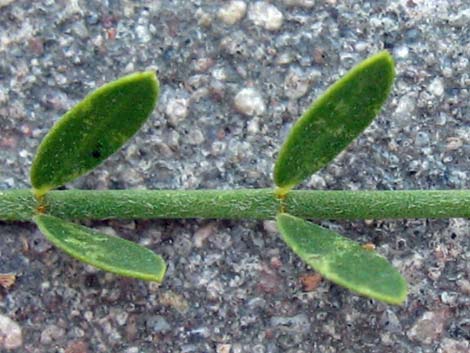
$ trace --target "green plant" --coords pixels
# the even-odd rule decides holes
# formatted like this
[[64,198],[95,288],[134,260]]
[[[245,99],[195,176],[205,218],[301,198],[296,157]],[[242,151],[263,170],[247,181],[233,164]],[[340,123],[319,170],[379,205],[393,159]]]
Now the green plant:
[[392,304],[400,304],[406,299],[407,287],[405,280],[385,259],[374,251],[334,232],[304,220],[304,218],[329,219],[418,218],[470,217],[470,191],[318,191],[290,190],[295,186],[326,165],[343,150],[366,128],[377,114],[390,92],[394,76],[393,60],[387,51],[383,51],[362,62],[329,88],[326,93],[312,105],[293,127],[280,152],[274,172],[275,189],[209,190],[118,190],[98,191],[72,190],[56,191],[52,190],[90,171],[118,149],[137,131],[153,110],[159,93],[158,81],[154,73],[148,72],[133,74],[106,85],[92,93],[70,111],[52,128],[39,147],[31,169],[32,190],[14,190],[0,191],[0,221],[34,221],[45,236],[56,246],[77,259],[107,271],[144,280],[162,281],[167,267],[162,258],[145,248],[121,238],[108,236],[68,221],[89,219],[210,218],[227,218],[276,219],[283,240],[300,258],[326,278],[357,293]]

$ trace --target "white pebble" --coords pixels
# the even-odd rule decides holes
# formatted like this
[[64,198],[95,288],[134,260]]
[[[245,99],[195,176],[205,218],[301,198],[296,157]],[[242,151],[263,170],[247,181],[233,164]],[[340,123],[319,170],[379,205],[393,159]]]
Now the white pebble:
[[469,25],[470,23],[470,8],[463,10],[458,13],[455,15],[450,17],[449,20],[449,24],[456,27],[464,27]]
[[257,2],[250,5],[248,13],[248,17],[255,25],[260,26],[266,29],[271,31],[275,31],[280,29],[283,23],[283,15],[274,5],[264,2]]
[[407,335],[411,340],[423,343],[428,345],[438,340],[442,334],[444,330],[444,326],[446,322],[446,315],[444,311],[434,311],[436,312],[426,311],[415,323],[407,332]]
[[254,118],[249,121],[247,125],[247,132],[251,135],[257,135],[259,132],[259,120],[258,118]]
[[299,74],[291,70],[287,75],[284,82],[284,92],[287,97],[293,99],[297,99],[303,96],[308,90],[309,86],[308,79],[305,79],[305,75]]
[[231,345],[229,344],[218,344],[216,348],[216,352],[219,353],[230,353],[231,351]]
[[65,332],[66,331],[62,328],[55,325],[48,325],[41,333],[40,342],[43,344],[49,344],[60,339],[60,338],[64,336]]
[[463,140],[458,137],[449,137],[447,140],[446,150],[448,151],[452,151],[460,149],[463,145]]
[[243,1],[232,1],[219,9],[218,14],[219,19],[223,21],[226,25],[233,25],[239,21],[245,16],[247,7],[246,3]]
[[73,33],[77,35],[79,38],[84,39],[89,37],[89,33],[87,28],[84,22],[83,21],[79,21],[72,25],[72,29]]
[[430,138],[428,134],[422,131],[419,131],[416,135],[416,136],[414,141],[415,145],[421,147],[429,145],[430,141]]
[[127,73],[131,73],[135,71],[135,67],[133,62],[129,62],[124,69],[124,72]]
[[448,67],[444,67],[442,70],[442,73],[445,78],[451,78],[453,74],[452,68]]
[[325,179],[322,177],[317,175],[313,175],[310,180],[309,184],[315,189],[323,189],[327,187],[327,185]]
[[203,140],[205,139],[204,134],[200,131],[202,130],[195,128],[197,129],[192,129],[189,133],[187,139],[188,143],[192,145],[198,145],[205,141]]
[[436,350],[439,352],[448,353],[455,353],[470,352],[470,344],[468,340],[461,340],[459,341],[455,339],[444,337],[446,338],[443,338],[440,344],[440,350]]
[[401,117],[407,116],[408,117],[412,114],[414,110],[416,105],[416,101],[414,97],[412,95],[408,94],[403,96],[399,99],[397,107],[395,113]]
[[196,231],[193,237],[193,240],[195,247],[199,248],[203,247],[206,240],[208,238],[214,233],[214,226],[213,224],[209,224],[201,228]]
[[165,111],[168,118],[169,122],[174,125],[182,121],[187,117],[189,112],[188,108],[189,104],[189,100],[184,98],[174,98],[170,100],[167,105]]
[[235,97],[234,100],[235,107],[239,112],[249,116],[257,116],[262,115],[265,111],[265,105],[263,100],[260,94],[256,89],[252,88],[245,88],[238,92]]
[[22,333],[21,327],[17,323],[6,316],[0,314],[0,347],[8,350],[13,349],[19,348],[23,344]]
[[269,233],[273,234],[277,234],[278,233],[278,229],[275,221],[271,220],[267,220],[263,221],[263,229]]
[[27,149],[23,149],[19,152],[19,156],[22,158],[29,158],[31,157],[31,153],[26,150]]
[[285,65],[291,63],[294,59],[293,54],[289,52],[285,52],[280,54],[279,54],[278,58],[277,56],[276,63],[279,65]]
[[198,22],[198,25],[205,27],[209,27],[212,22],[212,19],[209,13],[204,12],[200,7],[195,13],[195,16]]
[[444,84],[441,78],[435,78],[431,83],[428,88],[430,93],[431,93],[436,96],[441,96],[444,92]]
[[211,154],[215,156],[219,155],[225,151],[226,147],[227,147],[225,142],[220,141],[216,141],[212,144],[211,149]]
[[435,122],[436,124],[440,126],[444,126],[445,125],[447,121],[447,117],[445,113],[442,112],[436,117]]
[[364,41],[359,41],[359,42],[355,44],[355,50],[359,52],[363,52],[363,51],[367,50],[368,46],[368,43]]
[[298,6],[306,8],[311,8],[314,6],[315,2],[314,0],[283,0],[284,4],[288,6]]
[[140,41],[140,42],[145,43],[149,42],[151,40],[151,36],[149,32],[147,27],[143,25],[139,25],[135,28],[135,32]]
[[10,4],[16,0],[0,0],[0,8],[4,7]]
[[402,59],[404,59],[408,57],[409,51],[408,47],[406,45],[403,45],[396,47],[393,52],[395,57]]
[[139,353],[139,351],[140,351],[138,347],[130,347],[126,349],[125,352],[126,353]]
[[129,315],[127,312],[118,310],[115,314],[115,319],[117,323],[120,326],[124,326],[122,325],[126,324]]

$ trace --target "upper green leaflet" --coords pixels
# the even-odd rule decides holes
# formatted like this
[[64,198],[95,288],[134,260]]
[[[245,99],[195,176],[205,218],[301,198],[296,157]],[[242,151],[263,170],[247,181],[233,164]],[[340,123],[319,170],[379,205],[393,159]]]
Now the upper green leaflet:
[[61,118],[52,128],[46,136],[39,147],[31,169],[31,181],[36,195],[43,195],[49,190],[60,186],[92,170],[109,156],[120,148],[129,138],[133,136],[146,120],[154,108],[158,97],[159,87],[156,75],[151,71],[129,75],[103,86],[89,95]]
[[72,223],[66,221],[56,217],[47,215],[38,215],[33,218],[39,228],[49,241],[73,257],[98,268],[124,276],[136,278],[151,281],[162,282],[166,269],[165,263],[161,256],[154,254],[151,250],[129,241],[121,238],[106,235],[85,227]]
[[392,304],[400,304],[406,299],[407,291],[407,284],[403,277],[384,258],[373,251],[367,250],[360,245],[332,231],[301,219],[284,213],[277,216],[277,223],[283,239],[288,245],[300,258],[326,278],[353,291],[371,298]]
[[274,179],[277,186],[287,191],[326,165],[352,142],[371,122],[378,113],[390,92],[394,76],[394,67],[392,58],[388,52],[383,51],[367,59],[348,72],[345,76],[330,87],[323,96],[316,100],[294,126],[281,149],[274,170]]

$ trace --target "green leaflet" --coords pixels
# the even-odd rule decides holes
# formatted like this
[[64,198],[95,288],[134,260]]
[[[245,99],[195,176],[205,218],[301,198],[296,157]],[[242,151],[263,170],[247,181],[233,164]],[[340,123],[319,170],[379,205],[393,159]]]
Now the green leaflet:
[[51,189],[58,187],[92,170],[123,145],[129,138],[133,136],[149,116],[155,106],[159,91],[158,81],[154,72],[144,72],[129,75],[103,86],[89,95],[63,116],[52,128],[40,145],[31,168],[31,181],[36,195],[41,196]]
[[402,304],[407,297],[407,286],[406,282],[396,269],[391,266],[387,260],[373,251],[364,249],[361,245],[327,229],[288,214],[282,213],[277,215],[277,223],[283,239],[288,245],[300,258],[326,278],[359,294],[391,304]]
[[68,222],[56,217],[48,215],[37,215],[33,219],[47,239],[59,248],[71,256],[83,262],[87,263],[103,270],[115,273],[119,275],[151,281],[162,282],[166,270],[166,265],[161,256],[157,255],[148,249],[137,244],[121,238],[106,235],[85,227],[72,223]]
[[350,144],[371,122],[378,113],[390,92],[394,76],[394,67],[392,58],[386,50],[367,59],[352,69],[341,79],[332,85],[323,96],[316,100],[292,128],[288,137],[281,148],[274,170],[274,178],[276,185],[282,189],[284,193],[326,165]]

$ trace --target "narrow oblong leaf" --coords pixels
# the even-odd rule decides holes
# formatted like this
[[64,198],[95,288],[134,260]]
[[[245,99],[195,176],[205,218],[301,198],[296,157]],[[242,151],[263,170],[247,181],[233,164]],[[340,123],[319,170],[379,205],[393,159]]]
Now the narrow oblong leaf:
[[53,126],[40,145],[38,149],[31,168],[31,183],[37,196],[41,196],[49,190],[60,186],[92,170],[122,146],[127,140],[133,136],[149,116],[155,106],[159,91],[159,85],[155,72],[143,72],[129,75],[103,86],[90,94],[68,112]]
[[288,214],[282,213],[277,215],[277,224],[283,239],[292,250],[306,263],[326,278],[359,294],[381,301],[392,304],[401,304],[407,298],[407,285],[405,280],[395,268],[384,258],[374,251],[365,249],[359,244],[332,231]]
[[377,115],[390,92],[394,76],[394,68],[393,59],[387,51],[383,51],[365,60],[351,70],[342,78],[331,86],[324,95],[317,99],[292,128],[280,151],[274,170],[274,181],[279,188],[287,191],[326,165],[342,151],[372,122],[373,118]]
[[72,223],[53,216],[43,214],[35,216],[33,219],[47,239],[59,248],[74,258],[103,270],[125,276],[150,281],[162,282],[166,271],[166,265],[162,257],[154,253],[150,250],[135,243],[121,238],[106,235],[89,228]]

